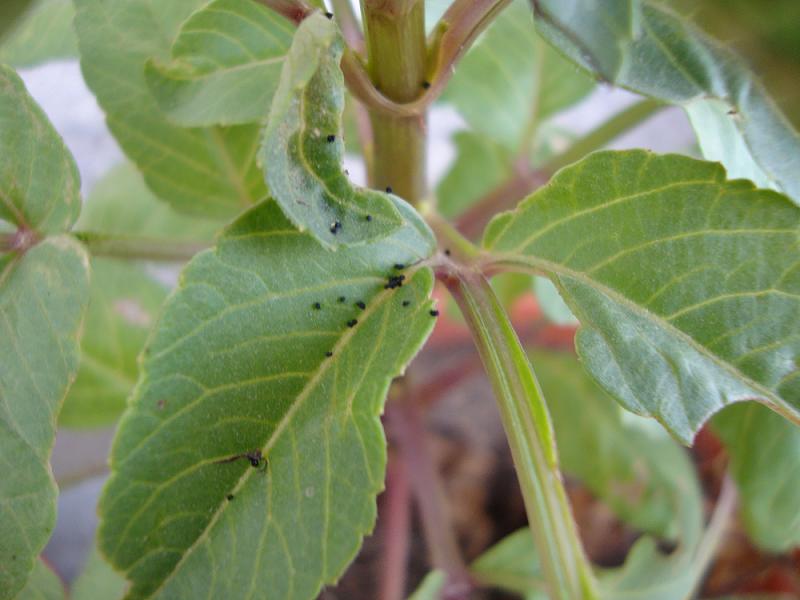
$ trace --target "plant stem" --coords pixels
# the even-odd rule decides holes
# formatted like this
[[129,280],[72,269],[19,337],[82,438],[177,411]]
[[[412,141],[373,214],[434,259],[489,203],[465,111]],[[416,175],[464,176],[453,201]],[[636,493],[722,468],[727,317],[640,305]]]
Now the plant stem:
[[[420,0],[362,0],[362,9],[368,57],[367,70],[374,87],[388,98],[399,103],[408,102],[420,96],[425,75],[426,49],[424,11],[424,2]],[[370,182],[373,187],[380,189],[389,188],[412,204],[416,204],[426,196],[426,160],[425,113],[409,117],[394,116],[371,109],[371,117],[374,140],[374,159]]]
[[126,259],[171,262],[184,262],[189,260],[197,253],[211,246],[209,242],[174,242],[162,239],[118,237],[88,232],[78,232],[73,235],[86,246],[92,255]]
[[447,577],[446,589],[450,590],[454,595],[468,592],[471,586],[469,573],[462,557],[454,532],[441,479],[432,461],[427,432],[423,424],[419,409],[411,398],[406,397],[386,406],[387,424],[407,469],[413,495],[418,507],[426,542],[430,552],[432,565],[446,573]]
[[364,40],[359,23],[354,13],[352,3],[348,0],[332,0],[331,4],[336,20],[339,25],[342,32],[343,36],[350,47],[359,52],[364,51]]
[[534,373],[505,312],[485,277],[477,271],[458,268],[446,282],[464,314],[495,392],[517,472],[531,529],[552,600],[587,600],[597,598],[592,571],[581,545],[561,477],[549,414]]
[[399,455],[390,452],[387,469],[385,498],[383,506],[383,512],[385,520],[383,527],[383,558],[381,567],[380,600],[403,600],[405,593],[407,561],[409,551],[410,515],[410,490],[407,469],[405,463]]

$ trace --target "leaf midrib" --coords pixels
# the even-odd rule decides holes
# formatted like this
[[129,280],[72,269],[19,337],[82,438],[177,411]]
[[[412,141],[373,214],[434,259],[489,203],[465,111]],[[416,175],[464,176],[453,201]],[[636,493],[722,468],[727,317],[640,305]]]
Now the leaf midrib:
[[684,342],[730,375],[744,383],[762,396],[777,413],[800,425],[800,417],[790,409],[791,405],[770,389],[748,377],[733,365],[719,357],[688,334],[674,326],[659,315],[632,301],[616,290],[586,276],[583,272],[575,271],[562,265],[539,257],[493,252],[489,256],[491,265],[517,267],[521,266],[534,272],[543,271],[568,276],[600,292],[619,304],[658,326],[668,334]]
[[[263,456],[268,457],[270,451],[278,441],[284,431],[289,425],[293,417],[316,388],[318,383],[331,367],[337,364],[336,358],[358,330],[359,325],[346,331],[332,349],[333,357],[328,360],[322,360],[316,372],[307,382],[303,388],[298,394],[261,449]],[[157,588],[152,591],[148,597],[154,597],[162,591],[165,586],[179,571],[182,565],[215,526],[227,505],[221,502],[217,509],[200,534],[190,546],[182,553],[181,557]],[[393,296],[394,289],[385,289],[378,292],[361,315],[360,321],[365,321],[375,312],[384,305],[387,300]],[[235,495],[247,482],[253,473],[254,469],[246,469],[230,492]],[[414,275],[424,267],[421,266],[407,270],[407,276],[409,283],[413,281]]]

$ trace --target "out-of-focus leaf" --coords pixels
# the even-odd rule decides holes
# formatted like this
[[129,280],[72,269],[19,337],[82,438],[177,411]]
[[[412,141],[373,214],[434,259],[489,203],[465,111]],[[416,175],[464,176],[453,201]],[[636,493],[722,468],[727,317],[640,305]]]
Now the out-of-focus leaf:
[[[196,256],[187,266],[144,353],[142,373],[129,408],[121,420],[111,457],[112,473],[101,500],[100,545],[106,555],[133,583],[127,598],[196,599],[198,595],[219,598],[239,597],[251,590],[269,589],[274,597],[314,598],[322,585],[336,580],[357,551],[375,519],[375,496],[384,484],[385,442],[379,416],[391,378],[399,374],[430,333],[434,320],[429,313],[433,275],[429,268],[411,266],[434,251],[434,237],[411,208],[397,200],[407,225],[380,241],[329,252],[310,235],[296,231],[271,200],[246,213],[219,237],[217,247]],[[399,282],[395,263],[409,265]]]
[[546,586],[535,549],[531,532],[527,527],[509,535],[493,546],[476,559],[470,566],[471,573],[483,585],[501,588],[518,593],[528,600],[547,600],[547,594],[543,591]]
[[182,212],[209,217],[230,218],[265,197],[267,192],[255,160],[260,133],[259,124],[226,127],[182,128],[169,123],[158,107],[145,82],[144,65],[151,58],[164,62],[169,61],[172,42],[184,21],[196,10],[208,3],[203,0],[75,0],[76,14],[75,25],[79,41],[83,74],[105,112],[109,127],[124,151],[142,172],[148,185],[158,197]]
[[88,299],[89,260],[82,246],[61,232],[71,226],[80,208],[79,185],[75,164],[50,123],[28,94],[19,78],[9,67],[0,67],[0,216],[21,243],[0,258],[0,472],[4,473],[0,481],[0,600],[12,599],[23,587],[54,527],[57,490],[48,461],[55,436],[55,423],[61,404],[78,368],[78,335]]
[[784,552],[800,544],[800,429],[758,404],[748,403],[727,408],[713,420],[714,428],[725,443],[730,460],[730,470],[739,490],[739,504],[744,524],[751,538],[758,544],[771,551]]
[[515,0],[501,13],[460,63],[443,96],[444,100],[453,103],[473,130],[483,134],[500,143],[513,152],[518,152],[524,144],[531,144],[533,140],[529,139],[538,123],[583,98],[594,87],[594,82],[578,70],[538,36],[534,30],[530,5],[525,0]]
[[160,107],[174,122],[186,126],[232,125],[261,121],[266,118],[295,29],[288,20],[263,5],[251,0],[215,0],[193,14],[182,26],[171,51],[171,61],[162,64],[157,58],[145,64],[145,76],[149,87]]
[[716,43],[691,24],[657,3],[640,0],[611,0],[601,3],[590,0],[534,0],[537,30],[578,64],[611,83],[654,98],[685,107],[707,158],[723,162],[732,178],[747,177],[762,186],[780,189],[800,204],[800,136],[780,112],[754,77],[734,54]]
[[158,200],[147,187],[141,175],[132,164],[123,164],[114,168],[96,184],[89,195],[76,225],[77,229],[97,233],[122,236],[137,236],[175,240],[210,241],[222,224],[220,220],[215,221],[187,215],[174,211],[170,206]]
[[13,28],[17,20],[20,19],[33,3],[35,0],[4,0],[0,5],[0,41],[3,40],[9,30]]
[[544,277],[536,276],[534,279],[534,287],[538,303],[546,317],[555,324],[562,325],[575,325],[579,322],[572,313],[567,305],[559,294],[558,290],[550,280]]
[[70,593],[70,600],[119,600],[123,596],[127,583],[123,577],[114,571],[110,565],[106,562],[95,547],[93,547],[82,572],[73,584]]
[[344,105],[344,80],[339,66],[343,47],[343,42],[334,22],[316,12],[301,23],[284,66],[269,118],[260,155],[270,190],[287,217],[302,231],[308,231],[329,249],[341,244],[359,243],[385,236],[402,225],[403,220],[389,194],[354,186],[343,171],[342,162],[344,147],[341,134]]
[[167,294],[167,290],[145,273],[141,267],[118,260],[94,258],[92,262],[92,279],[89,308],[86,315],[81,342],[81,359],[77,377],[69,392],[59,418],[60,425],[70,427],[97,427],[112,424],[125,409],[125,402],[136,380],[138,372],[137,358],[146,340],[147,335]]
[[65,592],[63,584],[57,575],[40,559],[38,559],[23,589],[15,596],[15,600],[63,600],[65,597]]
[[713,414],[730,403],[756,399],[794,421],[800,423],[800,265],[800,209],[776,191],[754,189],[746,180],[726,181],[724,170],[718,165],[675,155],[658,156],[644,151],[598,152],[559,172],[551,182],[521,203],[515,211],[497,216],[487,228],[483,246],[500,264],[521,270],[549,272],[565,300],[582,325],[575,342],[585,368],[631,412],[655,417],[683,443],[690,444],[697,430]]
[[446,574],[440,570],[435,570],[428,573],[413,594],[407,600],[440,600],[442,591],[446,580]]
[[16,24],[11,32],[0,44],[0,61],[16,67],[28,67],[54,59],[74,58],[78,56],[77,40],[72,25],[74,14],[74,8],[70,0],[39,0],[28,14]]

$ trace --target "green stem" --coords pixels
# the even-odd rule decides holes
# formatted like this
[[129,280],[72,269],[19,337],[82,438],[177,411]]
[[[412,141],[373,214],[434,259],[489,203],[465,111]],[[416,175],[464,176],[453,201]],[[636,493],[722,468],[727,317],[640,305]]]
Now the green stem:
[[15,248],[15,243],[16,235],[12,233],[0,233],[0,252],[6,252],[10,251]]
[[[381,94],[398,103],[406,103],[418,97],[422,91],[425,74],[426,52],[424,5],[423,0],[361,0],[368,59],[367,68],[372,83]],[[374,146],[374,159],[370,182],[373,187],[380,189],[389,188],[412,204],[416,204],[426,196],[426,168],[425,114],[409,117],[395,116],[371,109]]]
[[592,570],[582,548],[560,474],[552,427],[546,405],[534,373],[505,312],[486,278],[475,270],[457,270],[447,282],[467,321],[496,395],[504,427],[508,438],[536,547],[541,561],[552,600],[588,600],[597,598]]
[[138,260],[173,262],[184,262],[189,260],[197,253],[211,246],[208,242],[175,242],[161,239],[147,238],[119,237],[87,232],[78,232],[73,235],[86,246],[92,255],[98,256]]
[[658,111],[668,107],[664,103],[651,99],[644,99],[623,110],[581,138],[577,140],[563,153],[555,157],[542,167],[545,172],[554,173],[560,169],[575,162],[591,152],[602,148],[621,134],[644,121]]

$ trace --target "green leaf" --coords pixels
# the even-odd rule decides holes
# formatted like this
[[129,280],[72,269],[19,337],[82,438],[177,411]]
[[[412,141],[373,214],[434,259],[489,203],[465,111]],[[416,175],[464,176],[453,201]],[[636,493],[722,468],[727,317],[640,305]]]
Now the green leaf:
[[512,151],[523,150],[522,146],[533,142],[523,137],[533,133],[537,124],[581,99],[591,91],[595,83],[578,70],[541,39],[532,26],[532,14],[528,2],[517,0],[503,10],[468,54],[461,61],[443,96],[444,100],[453,103],[474,131],[481,133],[500,143]]
[[446,582],[446,574],[442,571],[437,569],[428,573],[413,594],[407,600],[440,600],[442,591]]
[[[247,212],[220,237],[216,248],[199,254],[187,265],[144,354],[142,374],[130,405],[121,422],[112,453],[112,474],[100,503],[102,551],[134,583],[128,598],[194,599],[200,594],[223,598],[269,588],[276,597],[314,598],[322,584],[335,581],[356,552],[375,519],[375,496],[383,485],[385,443],[379,417],[390,380],[402,371],[429,333],[435,320],[428,314],[433,276],[428,267],[409,266],[401,289],[386,289],[387,277],[399,275],[393,264],[412,265],[434,252],[433,234],[407,205],[398,204],[408,224],[380,242],[328,252],[309,235],[295,231],[272,200]],[[245,457],[229,459],[258,449],[266,459],[255,469]]]
[[344,105],[344,81],[339,65],[343,49],[343,42],[335,24],[318,12],[301,22],[283,69],[280,82],[269,117],[260,158],[265,170],[267,182],[275,198],[289,219],[302,231],[307,230],[327,247],[363,242],[387,235],[402,225],[403,221],[389,194],[353,186],[342,169],[344,146],[341,134]]
[[215,0],[196,12],[184,23],[172,48],[170,61],[165,64],[154,58],[145,64],[145,78],[159,106],[174,122],[186,126],[226,125],[259,122],[266,118],[295,29],[289,21],[274,11],[252,0]]
[[748,403],[733,406],[725,410],[714,419],[713,424],[726,446],[730,459],[730,469],[739,491],[739,504],[744,525],[752,539],[762,547],[775,552],[784,552],[800,544],[800,515],[797,509],[800,503],[800,429],[757,404]]
[[643,531],[673,540],[679,536],[676,506],[676,499],[684,489],[697,490],[697,485],[693,467],[683,449],[652,422],[628,415],[587,376],[582,371],[576,357],[562,353],[538,352],[530,353],[551,411],[562,468],[568,474],[582,481],[589,490],[609,506],[620,519]]
[[72,27],[74,9],[70,0],[39,0],[24,18],[16,24],[10,34],[0,45],[0,61],[18,67],[29,67],[54,59],[74,58],[78,56],[77,40]]
[[501,184],[508,178],[512,170],[513,156],[510,150],[485,135],[468,131],[459,131],[452,138],[456,148],[456,160],[436,189],[437,205],[442,215],[451,218],[459,215],[487,193]]
[[21,18],[33,3],[33,0],[4,0],[0,5],[0,40],[2,40],[9,30],[13,28],[17,20]]
[[205,0],[74,0],[77,11],[75,22],[81,53],[83,75],[106,113],[109,128],[124,150],[142,172],[149,187],[162,199],[181,212],[210,217],[230,218],[266,196],[266,190],[255,160],[260,132],[257,124],[238,126],[187,129],[170,124],[160,111],[145,82],[144,65],[151,58],[165,62],[169,61],[171,44],[183,22],[197,9],[205,5]]
[[[548,596],[544,591],[546,587],[531,532],[527,527],[509,535],[483,553],[470,566],[471,573],[482,585],[502,588],[524,596],[526,600],[541,599],[546,600]],[[535,592],[538,588],[542,592]]]
[[46,233],[66,231],[75,221],[81,209],[79,178],[76,165],[60,137],[52,127],[44,113],[29,96],[21,80],[11,68],[0,65],[0,154],[3,158],[0,162],[0,220],[4,220],[20,229]]
[[141,267],[117,260],[94,258],[92,262],[92,279],[90,301],[83,329],[80,365],[77,377],[69,392],[59,418],[59,424],[68,427],[98,427],[114,423],[125,407],[126,400],[136,380],[138,372],[137,357],[144,345],[149,331],[167,294],[167,290],[147,275]]
[[695,433],[712,414],[730,403],[756,399],[796,422],[800,421],[800,284],[798,220],[800,209],[776,192],[756,189],[746,180],[727,181],[721,166],[676,155],[659,156],[643,151],[599,152],[558,173],[550,183],[522,202],[515,211],[497,216],[488,226],[483,245],[496,262],[516,269],[548,272],[582,325],[575,342],[586,369],[630,411],[657,419],[681,441],[690,445]]
[[557,289],[549,279],[537,275],[534,279],[534,288],[538,304],[542,310],[543,314],[552,322],[558,325],[577,325],[578,321],[569,309],[569,308],[559,294]]
[[221,226],[220,220],[209,220],[178,213],[166,204],[158,200],[147,187],[141,175],[133,165],[127,163],[115,167],[96,183],[88,197],[76,225],[76,229],[111,235],[126,236],[139,236],[175,240],[210,241]]
[[79,185],[74,162],[46,117],[26,92],[19,78],[10,68],[0,65],[0,184],[0,216],[17,229],[11,233],[20,242],[9,252],[0,255],[0,470],[4,475],[0,481],[0,599],[12,598],[22,588],[54,526],[57,491],[49,463],[58,411],[78,368],[78,335],[88,299],[89,260],[82,246],[66,235],[41,236],[69,228],[80,210]]
[[98,552],[97,548],[93,547],[90,553],[83,571],[73,584],[70,593],[70,600],[119,600],[123,595],[127,584],[124,578],[114,571]]
[[33,570],[24,588],[15,596],[15,600],[63,600],[65,597],[65,592],[63,584],[57,575],[39,558],[36,562]]
[[706,158],[723,162],[732,178],[748,177],[763,187],[774,187],[783,191],[800,204],[800,137],[753,76],[733,53],[719,45],[692,25],[658,4],[639,0],[610,0],[601,4],[591,0],[535,0],[536,24],[541,34],[578,64],[613,84],[686,108]]

